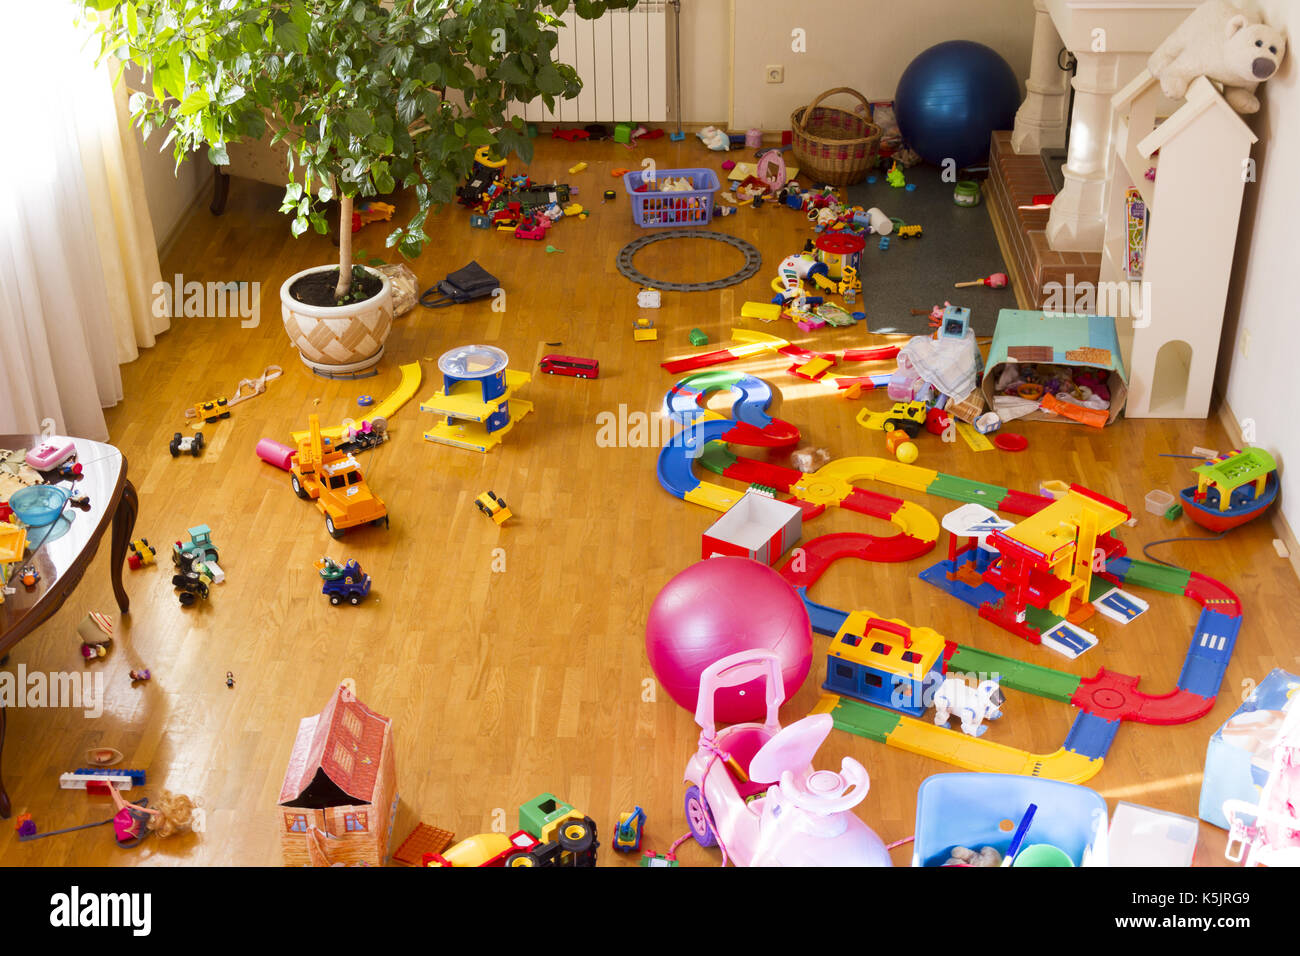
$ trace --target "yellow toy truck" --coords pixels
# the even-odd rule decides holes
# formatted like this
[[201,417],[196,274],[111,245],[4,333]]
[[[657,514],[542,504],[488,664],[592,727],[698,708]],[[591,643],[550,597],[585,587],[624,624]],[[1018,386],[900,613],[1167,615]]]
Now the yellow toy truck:
[[861,410],[857,417],[858,423],[868,429],[890,432],[896,429],[903,431],[911,438],[916,438],[926,421],[928,406],[923,400],[910,402],[897,402],[887,412],[871,412],[866,409]]
[[318,509],[324,514],[327,531],[336,539],[341,538],[344,530],[367,523],[389,525],[385,503],[370,491],[355,459],[351,454],[332,448],[328,439],[322,439],[318,414],[309,417],[309,433],[299,444],[291,469],[291,484],[296,494],[304,500],[314,499]]

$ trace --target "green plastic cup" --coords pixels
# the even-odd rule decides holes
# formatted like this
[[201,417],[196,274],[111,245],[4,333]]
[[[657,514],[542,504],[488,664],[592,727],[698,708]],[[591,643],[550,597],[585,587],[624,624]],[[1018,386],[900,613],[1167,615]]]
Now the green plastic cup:
[[1073,867],[1074,865],[1069,855],[1057,847],[1047,844],[1034,844],[1023,848],[1016,855],[1012,864],[1013,867]]

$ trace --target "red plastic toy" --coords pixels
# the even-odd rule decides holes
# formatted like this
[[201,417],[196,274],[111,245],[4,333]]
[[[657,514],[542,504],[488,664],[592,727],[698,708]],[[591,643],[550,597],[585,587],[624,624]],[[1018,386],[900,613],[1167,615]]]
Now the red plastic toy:
[[554,354],[549,354],[543,357],[539,365],[539,371],[554,375],[563,375],[587,379],[594,379],[599,377],[599,363],[595,359]]

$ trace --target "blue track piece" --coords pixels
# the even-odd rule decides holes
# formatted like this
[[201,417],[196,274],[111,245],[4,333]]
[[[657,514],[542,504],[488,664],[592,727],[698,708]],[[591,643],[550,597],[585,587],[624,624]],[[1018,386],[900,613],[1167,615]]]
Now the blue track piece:
[[1131,566],[1132,560],[1127,556],[1120,556],[1106,559],[1105,568],[1106,572],[1113,575],[1121,580],[1125,578]]
[[701,482],[692,471],[692,461],[700,455],[705,445],[720,438],[726,432],[734,427],[734,422],[727,420],[713,420],[699,423],[687,428],[673,437],[661,450],[657,465],[657,475],[662,487],[670,493],[682,499],[686,493],[698,487]]
[[1065,749],[1093,759],[1104,758],[1112,743],[1121,721],[1109,721],[1095,715],[1079,711],[1063,745]]
[[947,575],[950,567],[948,560],[944,560],[922,571],[918,576],[922,580],[937,587],[977,609],[986,603],[995,603],[1003,598],[1003,593],[988,583],[983,583],[978,587],[974,587],[962,581],[949,579]]
[[732,412],[736,420],[760,428],[765,428],[771,424],[774,419],[765,412],[772,400],[772,391],[770,385],[757,377],[747,375],[734,385],[732,389],[740,391],[740,396],[733,405]]
[[73,771],[74,774],[87,776],[98,775],[126,776],[131,778],[134,786],[144,786],[146,781],[146,771],[138,769],[122,769],[114,767],[103,767],[101,768],[79,768]]
[[[765,412],[772,402],[773,394],[770,385],[757,377],[746,374],[725,387],[736,395],[731,408],[731,414],[736,421],[764,429],[772,423],[772,417]],[[719,377],[716,371],[696,374],[683,379],[674,385],[665,398],[665,413],[680,423],[688,425],[697,421],[704,416],[706,411],[698,402],[699,397],[709,391],[720,390],[716,387],[701,388],[692,383],[702,381],[707,385]]]
[[807,587],[801,586],[795,588],[808,613],[813,632],[834,637],[839,631],[848,616],[846,612],[813,601],[807,597]]
[[1196,626],[1192,642],[1177,683],[1178,688],[1208,698],[1214,698],[1219,692],[1224,674],[1232,654],[1242,620],[1241,616],[1229,616],[1205,607],[1201,613]]

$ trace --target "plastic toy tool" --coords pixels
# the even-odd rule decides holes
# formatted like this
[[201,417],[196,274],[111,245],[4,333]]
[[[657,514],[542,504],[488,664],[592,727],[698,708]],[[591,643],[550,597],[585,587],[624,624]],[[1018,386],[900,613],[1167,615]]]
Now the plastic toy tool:
[[975,280],[954,283],[954,288],[961,288],[975,286],[987,286],[992,288],[999,289],[1006,287],[1008,280],[1008,276],[1004,273],[999,272],[983,278]]

